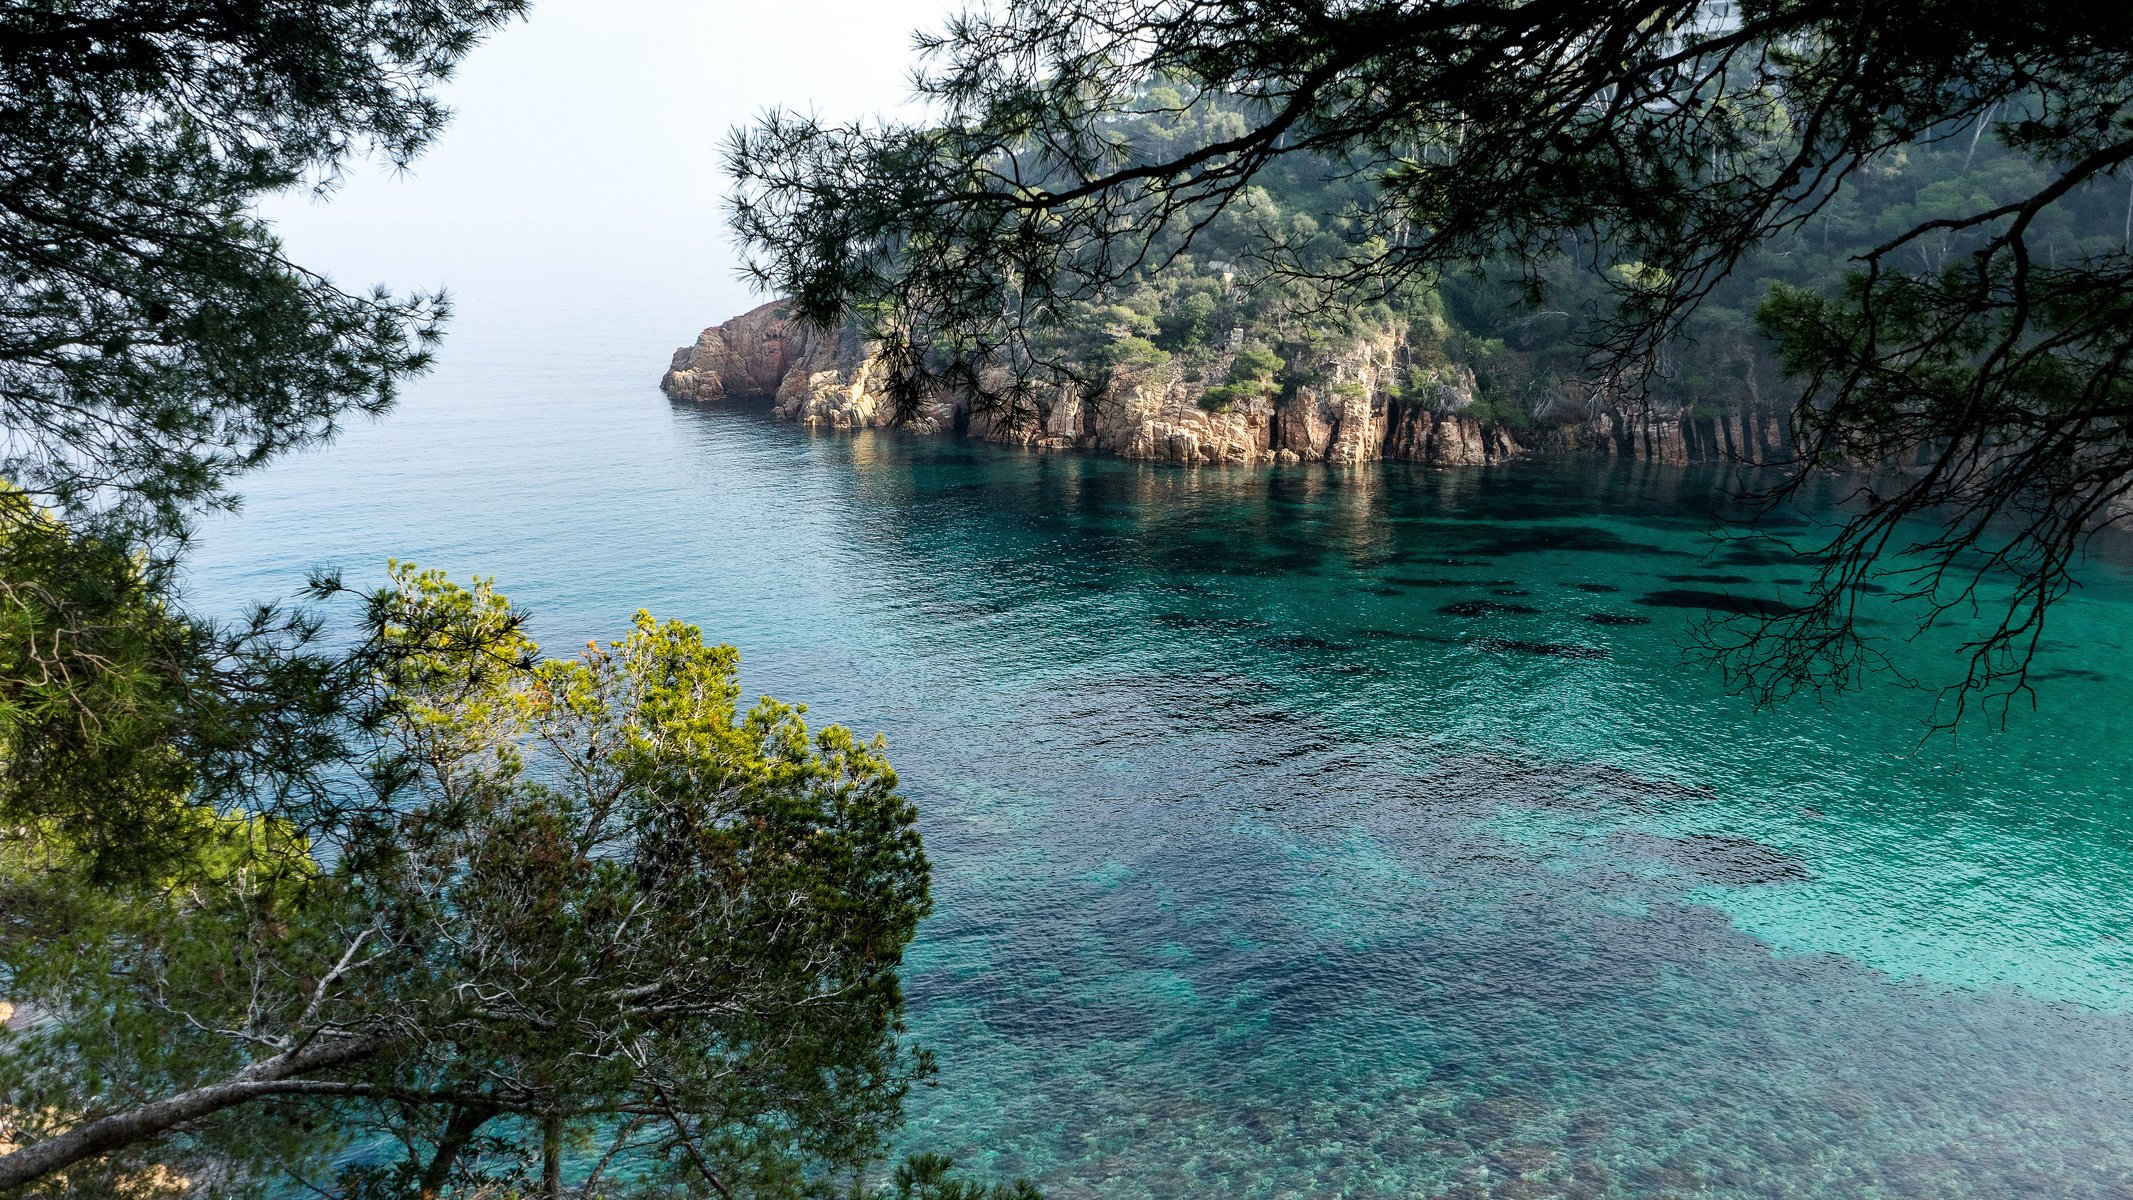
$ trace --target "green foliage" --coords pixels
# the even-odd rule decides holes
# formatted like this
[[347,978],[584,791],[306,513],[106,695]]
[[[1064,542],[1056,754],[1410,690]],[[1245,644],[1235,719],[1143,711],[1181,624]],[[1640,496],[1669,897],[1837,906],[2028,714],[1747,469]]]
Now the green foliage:
[[1675,280],[1671,273],[1662,268],[1639,262],[1615,264],[1607,270],[1607,275],[1618,283],[1633,290],[1647,292],[1663,292],[1674,285]]
[[1288,364],[1270,349],[1256,343],[1247,343],[1238,350],[1232,361],[1231,378],[1240,383],[1270,383]]
[[399,563],[371,606],[378,625],[374,682],[389,693],[374,757],[392,788],[384,803],[306,828],[260,817],[223,817],[173,792],[165,819],[199,827],[158,876],[87,887],[90,858],[53,823],[19,827],[0,849],[7,925],[0,927],[0,970],[11,1000],[41,1017],[0,1034],[0,1073],[12,1141],[31,1143],[138,1097],[183,1092],[304,1054],[338,1054],[277,1092],[96,1162],[99,1172],[214,1171],[232,1195],[290,1171],[318,1180],[333,1153],[380,1138],[407,1148],[401,1157],[357,1156],[335,1185],[351,1196],[400,1195],[442,1180],[462,1188],[507,1187],[539,1175],[550,1137],[597,1150],[620,1175],[694,1190],[709,1176],[762,1197],[797,1195],[878,1159],[907,1087],[931,1062],[905,1042],[898,963],[929,903],[927,860],[882,748],[767,698],[742,708],[732,647],[707,645],[694,627],[639,614],[629,635],[566,660],[542,660],[507,602],[484,580],[467,587]]
[[1028,1181],[1018,1181],[1012,1185],[982,1185],[952,1177],[953,1161],[946,1156],[927,1154],[913,1156],[900,1165],[893,1174],[890,1188],[882,1195],[881,1200],[1039,1200],[1040,1194]]
[[1276,378],[1288,364],[1266,348],[1257,344],[1246,344],[1232,358],[1230,366],[1230,383],[1206,388],[1198,402],[1201,407],[1211,411],[1228,412],[1237,404],[1269,398],[1279,390]]
[[431,90],[484,33],[524,11],[526,0],[329,0],[261,6],[190,0],[131,0],[104,4],[14,4],[0,12],[0,194],[0,367],[8,397],[0,474],[79,525],[95,513],[139,532],[174,535],[199,505],[226,502],[232,477],[276,454],[330,435],[347,410],[377,411],[390,403],[401,380],[425,368],[445,309],[441,297],[347,292],[287,261],[272,231],[253,215],[258,197],[311,182],[329,184],[349,156],[371,150],[405,164],[437,133],[447,115]]
[[55,823],[93,860],[96,879],[152,873],[189,852],[180,796],[223,813],[245,805],[311,803],[340,754],[350,683],[341,657],[318,651],[308,616],[266,606],[227,627],[191,619],[175,604],[172,579],[190,522],[202,509],[233,504],[233,478],[285,451],[329,437],[347,412],[382,410],[403,380],[425,368],[445,310],[441,297],[350,294],[291,262],[254,211],[260,196],[309,183],[327,185],[350,156],[372,151],[404,164],[429,142],[446,118],[432,91],[482,35],[524,10],[524,0],[338,0],[262,6],[183,0],[134,0],[121,4],[8,5],[0,21],[0,311],[0,385],[5,391],[0,517],[0,819]]
[[164,578],[148,569],[144,554],[111,536],[77,532],[15,491],[0,492],[0,821],[46,826],[71,842],[99,881],[151,876],[191,853],[200,830],[193,807],[220,813],[249,806],[298,807],[310,800],[347,751],[352,660],[313,647],[319,629],[310,615],[265,608],[227,629],[189,620],[169,606]]
[[[0,836],[0,974],[16,1012],[36,1018],[0,1032],[0,1143],[25,1144],[65,1131],[85,1114],[243,1069],[250,1048],[227,1036],[203,1036],[185,1017],[246,1016],[248,989],[264,982],[280,991],[284,966],[320,958],[333,950],[320,939],[347,915],[343,890],[320,875],[300,834],[274,820],[221,817],[203,807],[174,801],[164,820],[189,824],[184,855],[164,855],[159,875],[115,880],[98,877],[82,845],[51,823],[17,825]],[[344,1139],[306,1120],[209,1124],[195,1130],[179,1145],[136,1146],[74,1166],[33,1186],[24,1196],[175,1196],[172,1183],[208,1166],[239,1168],[228,1181],[232,1194],[242,1194],[252,1181],[340,1149]]]
[[[798,710],[767,699],[741,711],[733,648],[705,645],[696,628],[640,614],[628,638],[523,671],[471,672],[457,653],[427,654],[395,735],[419,770],[424,807],[402,820],[370,871],[393,882],[394,926],[436,931],[425,974],[470,980],[498,1013],[424,1046],[424,1070],[488,1089],[501,1112],[564,1109],[591,1134],[607,1112],[667,1103],[678,1111],[650,1141],[685,1135],[708,1165],[762,1185],[874,1156],[908,1078],[926,1067],[902,1048],[897,963],[927,905],[926,868],[909,806],[880,750],[836,726],[810,733]],[[436,575],[399,571],[400,598],[416,611],[444,604],[493,621],[506,607],[484,586],[461,591]]]
[[1152,317],[1126,305],[1116,304],[1097,308],[1091,315],[1091,322],[1112,338],[1136,337],[1148,337],[1158,332],[1158,324]]
[[1197,287],[1182,293],[1168,310],[1159,314],[1156,319],[1164,347],[1172,351],[1196,349],[1207,345],[1212,340],[1215,321],[1219,306],[1217,295],[1207,289]]
[[114,873],[132,849],[183,850],[198,830],[183,805],[196,776],[174,737],[197,631],[165,609],[125,545],[73,533],[17,492],[0,493],[0,818],[15,824],[55,823],[75,839],[100,876]]
[[1527,429],[1533,424],[1533,418],[1527,406],[1514,399],[1481,397],[1461,411],[1464,416],[1483,423],[1503,426],[1515,430]]
[[1115,369],[1134,371],[1145,371],[1159,369],[1170,362],[1172,355],[1149,340],[1136,336],[1124,336],[1112,341],[1103,358],[1104,364]]

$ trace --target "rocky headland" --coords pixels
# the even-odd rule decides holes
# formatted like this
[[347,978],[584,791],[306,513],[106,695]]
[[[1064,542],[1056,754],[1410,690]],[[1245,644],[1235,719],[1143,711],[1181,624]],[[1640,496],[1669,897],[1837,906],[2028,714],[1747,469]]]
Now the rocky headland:
[[[932,395],[900,425],[914,432],[965,435],[1042,450],[1073,449],[1177,463],[1358,463],[1381,459],[1436,465],[1481,465],[1532,454],[1589,454],[1677,464],[1705,461],[1773,462],[1790,452],[1783,411],[1753,404],[1706,413],[1636,405],[1543,409],[1521,423],[1477,417],[1474,374],[1463,366],[1436,366],[1420,389],[1403,335],[1393,329],[1361,336],[1297,370],[1276,395],[1209,406],[1212,372],[1189,373],[1169,366],[1113,371],[1109,389],[1094,403],[1071,388],[1039,406],[1036,420],[1010,425],[973,410],[968,395]],[[693,344],[677,349],[660,386],[673,399],[701,403],[769,397],[774,416],[828,431],[897,425],[896,408],[886,391],[888,372],[872,345],[852,329],[826,333],[789,319],[776,301],[703,331]]]

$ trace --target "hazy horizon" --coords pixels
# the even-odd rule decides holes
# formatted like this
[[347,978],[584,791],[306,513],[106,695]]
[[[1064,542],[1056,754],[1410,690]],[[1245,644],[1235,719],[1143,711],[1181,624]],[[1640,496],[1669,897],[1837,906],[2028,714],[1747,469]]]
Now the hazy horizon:
[[456,296],[454,328],[472,332],[551,300],[560,316],[574,303],[612,304],[625,295],[633,312],[673,315],[675,328],[644,331],[667,345],[761,301],[735,275],[737,258],[724,227],[719,145],[729,129],[769,107],[811,109],[840,120],[890,113],[909,98],[910,32],[941,21],[953,0],[799,0],[779,7],[678,0],[536,0],[528,20],[508,27],[476,49],[440,93],[455,117],[433,146],[403,174],[374,162],[358,163],[329,198],[284,195],[263,206],[296,261],[352,289],[381,283],[397,291],[446,287]]

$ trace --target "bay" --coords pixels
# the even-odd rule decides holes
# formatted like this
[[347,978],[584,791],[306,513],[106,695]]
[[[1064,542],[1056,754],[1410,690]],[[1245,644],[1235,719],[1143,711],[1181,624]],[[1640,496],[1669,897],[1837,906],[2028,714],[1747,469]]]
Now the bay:
[[[885,732],[935,862],[937,908],[906,963],[916,1035],[940,1053],[941,1078],[913,1097],[905,1141],[1000,1176],[1029,1175],[1053,1197],[2122,1195],[2133,1183],[2128,1067],[2133,1065],[2133,771],[2123,750],[2133,591],[2123,566],[2096,561],[2048,629],[2035,705],[1922,742],[1932,697],[1881,680],[1847,697],[1757,709],[1688,653],[1696,623],[1731,607],[1800,596],[1800,564],[1715,539],[1723,481],[1713,473],[1578,461],[1447,472],[1404,467],[1191,470],[876,433],[813,437],[753,409],[674,406],[652,386],[670,348],[715,313],[678,313],[655,297],[515,298],[477,293],[438,370],[389,418],[260,474],[243,513],[204,529],[189,588],[217,611],[293,592],[312,566],[375,580],[388,556],[496,578],[551,653],[622,632],[639,606],[740,646],[746,687],[809,703],[811,719]],[[1930,674],[1948,642],[1904,643],[1895,613],[1873,613],[1899,667]]]

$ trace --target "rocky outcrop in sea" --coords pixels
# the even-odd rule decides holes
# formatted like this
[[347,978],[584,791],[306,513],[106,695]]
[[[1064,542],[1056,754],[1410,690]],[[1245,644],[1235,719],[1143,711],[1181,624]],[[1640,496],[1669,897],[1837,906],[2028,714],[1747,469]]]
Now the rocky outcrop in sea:
[[[1604,406],[1565,418],[1545,413],[1523,427],[1477,417],[1475,375],[1465,367],[1439,367],[1419,389],[1400,333],[1364,335],[1296,373],[1305,378],[1277,395],[1215,410],[1201,405],[1209,385],[1170,367],[1114,372],[1108,392],[1093,402],[1069,388],[1039,405],[1036,420],[1010,424],[973,409],[968,396],[935,394],[899,423],[915,433],[956,433],[1040,450],[1071,449],[1177,463],[1358,463],[1381,459],[1436,465],[1483,465],[1531,454],[1590,454],[1678,464],[1704,461],[1775,462],[1788,455],[1791,443],[1784,413],[1750,405],[1707,416],[1646,406]],[[825,332],[788,318],[775,301],[703,331],[693,344],[677,349],[660,387],[676,400],[706,403],[732,398],[771,398],[773,416],[831,431],[898,425],[896,406],[887,392],[888,371],[869,342],[852,329]],[[1411,382],[1402,394],[1393,384],[1402,377]]]

